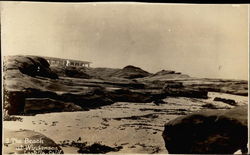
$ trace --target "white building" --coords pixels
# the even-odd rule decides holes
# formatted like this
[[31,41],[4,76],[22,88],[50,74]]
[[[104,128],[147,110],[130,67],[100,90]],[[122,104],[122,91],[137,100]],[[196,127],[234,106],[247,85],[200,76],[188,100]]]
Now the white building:
[[55,58],[51,57],[45,57],[45,58],[51,66],[67,66],[82,67],[90,67],[90,63],[92,62],[78,60],[68,59]]

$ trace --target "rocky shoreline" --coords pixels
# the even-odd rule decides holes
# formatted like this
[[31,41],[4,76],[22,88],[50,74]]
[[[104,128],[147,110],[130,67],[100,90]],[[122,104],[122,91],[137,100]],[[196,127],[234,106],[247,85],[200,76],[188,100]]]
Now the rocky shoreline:
[[[70,72],[70,68],[61,69],[59,73],[54,66],[52,70],[46,60],[41,57],[29,56],[12,56],[7,58],[4,64],[4,77],[5,81],[4,85],[5,103],[5,108],[10,115],[17,114],[41,113],[45,112],[74,111],[84,110],[112,104],[116,102],[139,102],[143,103],[152,102],[161,103],[164,98],[172,96],[176,97],[207,98],[208,91],[213,92],[225,92],[224,89],[228,93],[239,95],[247,95],[247,81],[214,80],[210,79],[206,81],[203,79],[196,79],[196,82],[188,76],[183,76],[188,78],[186,79],[167,79],[163,76],[176,75],[181,75],[181,73],[176,73],[173,71],[161,71],[155,74],[149,73],[137,67],[132,66],[128,66],[123,69],[115,69],[105,74],[102,71],[103,77],[98,79],[99,75],[92,70],[92,75],[89,75],[91,68],[79,68],[73,77],[65,77],[69,74],[64,74],[64,76],[58,76],[65,72],[66,73]],[[160,76],[162,80],[151,80],[158,76]],[[83,78],[83,75],[88,75],[88,78]],[[72,72],[76,72],[76,69],[71,69]],[[238,88],[232,91],[231,89],[236,87]],[[40,105],[35,104],[38,100]]]
[[[137,67],[129,65],[122,69],[102,68],[87,68],[83,67],[75,68],[70,67],[50,66],[44,58],[35,56],[9,56],[4,58],[4,107],[6,124],[11,123],[12,120],[19,121],[22,125],[22,121],[30,123],[33,128],[33,120],[28,122],[27,117],[39,117],[41,113],[45,118],[51,115],[58,115],[58,112],[64,113],[71,112],[70,117],[78,119],[77,115],[84,115],[79,120],[90,121],[90,127],[87,123],[78,129],[79,124],[72,124],[77,129],[71,129],[76,133],[81,132],[92,145],[83,145],[84,141],[78,149],[78,153],[96,153],[94,149],[104,148],[108,150],[127,153],[131,150],[135,152],[148,153],[162,153],[166,152],[163,139],[161,136],[164,130],[164,124],[181,116],[188,116],[197,111],[209,109],[217,112],[219,109],[225,111],[246,105],[247,101],[234,100],[223,96],[223,94],[231,94],[233,97],[238,96],[245,99],[248,95],[248,82],[243,80],[233,80],[194,78],[178,72],[163,70],[154,74]],[[34,130],[53,137],[58,145],[63,137],[50,135],[55,129],[47,129],[46,125],[37,129],[34,125]],[[105,136],[108,132],[118,132],[116,136],[121,136],[123,143],[116,145],[112,144]],[[105,140],[105,145],[96,143],[84,132],[95,131]],[[137,139],[126,140],[119,132],[125,132],[124,135],[129,134],[131,131],[139,133]],[[56,130],[61,130],[70,135],[72,131],[62,126]],[[247,120],[246,116],[236,114],[234,119],[239,120],[243,118]],[[169,153],[179,153],[170,147],[166,145]],[[92,127],[92,123],[89,118],[95,119],[96,116],[96,126]],[[199,151],[192,151],[198,153],[207,152],[205,147]],[[144,139],[141,134],[148,134],[150,138]],[[75,148],[76,146],[60,145],[66,149],[65,147]],[[170,140],[165,143],[170,145],[175,143]],[[219,93],[212,98],[210,93]],[[242,148],[236,147],[230,153],[236,150]],[[76,142],[75,138],[69,140]],[[114,114],[109,117],[109,113]],[[103,136],[99,133],[103,131]],[[137,141],[133,145],[132,141]],[[40,120],[36,123],[42,123]],[[186,148],[187,151],[193,152]],[[74,122],[66,122],[70,124]],[[248,125],[244,124],[244,128]],[[230,127],[235,126],[231,124]],[[160,139],[161,141],[155,142]]]

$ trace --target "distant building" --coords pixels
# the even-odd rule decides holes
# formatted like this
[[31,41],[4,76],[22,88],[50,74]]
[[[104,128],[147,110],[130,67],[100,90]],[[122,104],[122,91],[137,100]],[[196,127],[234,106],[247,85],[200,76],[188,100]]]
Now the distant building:
[[84,61],[69,59],[56,58],[50,57],[45,57],[45,58],[51,66],[66,66],[81,67],[90,67],[90,63],[92,62]]

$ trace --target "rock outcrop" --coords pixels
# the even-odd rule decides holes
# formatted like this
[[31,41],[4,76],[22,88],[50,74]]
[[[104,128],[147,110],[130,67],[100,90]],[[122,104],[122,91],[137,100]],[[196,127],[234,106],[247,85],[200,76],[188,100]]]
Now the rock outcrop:
[[89,75],[82,71],[77,69],[78,68],[72,67],[66,67],[65,70],[65,75],[68,77],[82,78],[87,79],[91,78]]
[[206,79],[208,78],[201,79],[193,78],[195,79],[184,80],[180,81],[187,87],[191,87],[194,89],[201,89],[206,91],[215,92],[225,93],[230,94],[244,96],[248,96],[248,81],[246,80],[232,80],[214,79]]
[[85,79],[89,79],[93,76],[88,75],[85,70],[87,70],[86,67],[76,67],[78,68],[69,66],[68,67],[56,66],[52,66],[51,69],[54,72],[59,76],[64,77],[66,77],[80,78]]
[[111,75],[114,77],[124,78],[129,79],[141,78],[146,77],[152,74],[150,74],[150,73],[141,69],[141,68],[130,65],[123,68],[123,69],[118,71]]
[[103,68],[105,67],[101,68],[100,67],[98,68],[85,68],[84,72],[92,77],[99,79],[110,79],[114,73],[122,69],[108,68]]
[[184,79],[189,78],[190,78],[190,76],[185,74],[179,73],[181,72],[177,72],[170,70],[162,70],[158,72],[149,76],[148,79],[152,80],[167,79],[179,79],[186,78]]
[[170,81],[166,81],[168,82],[165,82],[163,89],[174,88],[183,88],[184,87],[182,82]]
[[170,74],[174,74],[177,72],[170,70],[162,70],[158,72],[157,72],[153,75],[151,76],[160,76]]
[[236,100],[222,98],[218,97],[216,97],[215,96],[214,101],[218,101],[223,102],[230,105],[235,106],[238,104],[234,101]]
[[79,111],[83,110],[81,107],[71,102],[65,102],[53,99],[47,98],[26,98],[25,101],[24,107],[24,111],[22,111],[26,114],[35,113],[35,114],[39,113],[52,112],[73,111]]
[[114,103],[112,100],[106,97],[104,93],[99,93],[101,94],[96,93],[95,89],[91,89],[87,92],[81,94],[75,93],[66,93],[59,94],[54,92],[48,91],[44,91],[40,89],[27,88],[22,91],[9,91],[5,94],[9,99],[5,99],[4,106],[7,111],[9,115],[26,114],[32,114],[50,112],[74,111],[86,110],[90,108],[96,108],[101,106],[108,105]]
[[169,153],[174,154],[232,154],[241,148],[242,153],[247,153],[248,130],[247,109],[248,111],[247,105],[244,106],[240,106],[233,109],[227,110],[210,110],[198,112],[193,113],[186,116],[182,116],[170,121],[165,124],[165,128],[163,133],[163,137],[165,142],[165,146]]
[[[239,93],[237,90],[240,89],[240,93],[246,95],[247,93],[247,82],[243,81],[235,81],[209,80],[207,79],[203,81],[200,79],[192,81],[192,79],[175,79],[170,80],[165,77],[165,75],[182,75],[173,71],[161,71],[153,75],[137,67],[131,66],[127,66],[122,69],[102,68],[94,68],[78,67],[80,68],[50,66],[46,60],[40,57],[30,56],[8,56],[4,61],[4,108],[9,115],[26,114],[37,112],[70,111],[87,110],[89,109],[112,104],[116,102],[133,102],[142,103],[153,102],[156,104],[162,104],[165,102],[162,100],[169,96],[178,97],[199,98],[206,99],[207,97],[208,91],[221,91],[230,88],[230,92]],[[39,101],[41,105],[37,104],[36,101]],[[224,82],[224,86],[220,84]]]
[[4,62],[4,71],[18,69],[21,73],[34,77],[38,76],[43,77],[51,78],[52,79],[56,79],[58,78],[57,74],[52,71],[51,71],[49,63],[44,58],[35,56],[9,56],[4,58],[6,59]]
[[63,154],[63,150],[51,139],[42,134],[30,130],[26,130],[14,131],[5,129],[4,136],[4,143],[3,150],[4,154]]
[[154,101],[153,95],[149,92],[136,91],[132,91],[128,89],[124,88],[120,89],[114,90],[113,91],[109,91],[106,96],[112,100],[116,102],[130,102],[145,103]]
[[97,143],[95,143],[89,146],[82,146],[78,151],[78,153],[85,154],[101,154],[99,153],[104,154],[110,152],[118,152],[121,148],[122,150],[122,146],[114,147],[112,147],[104,145]]

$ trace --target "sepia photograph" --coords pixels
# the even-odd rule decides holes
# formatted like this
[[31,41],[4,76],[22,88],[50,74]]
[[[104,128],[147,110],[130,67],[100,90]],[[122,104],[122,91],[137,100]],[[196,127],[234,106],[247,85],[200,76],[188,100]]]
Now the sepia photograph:
[[1,24],[2,100],[2,154],[180,154],[249,154],[248,92],[249,56],[249,4],[201,4],[125,2],[27,2],[1,1],[0,5],[1,13]]

